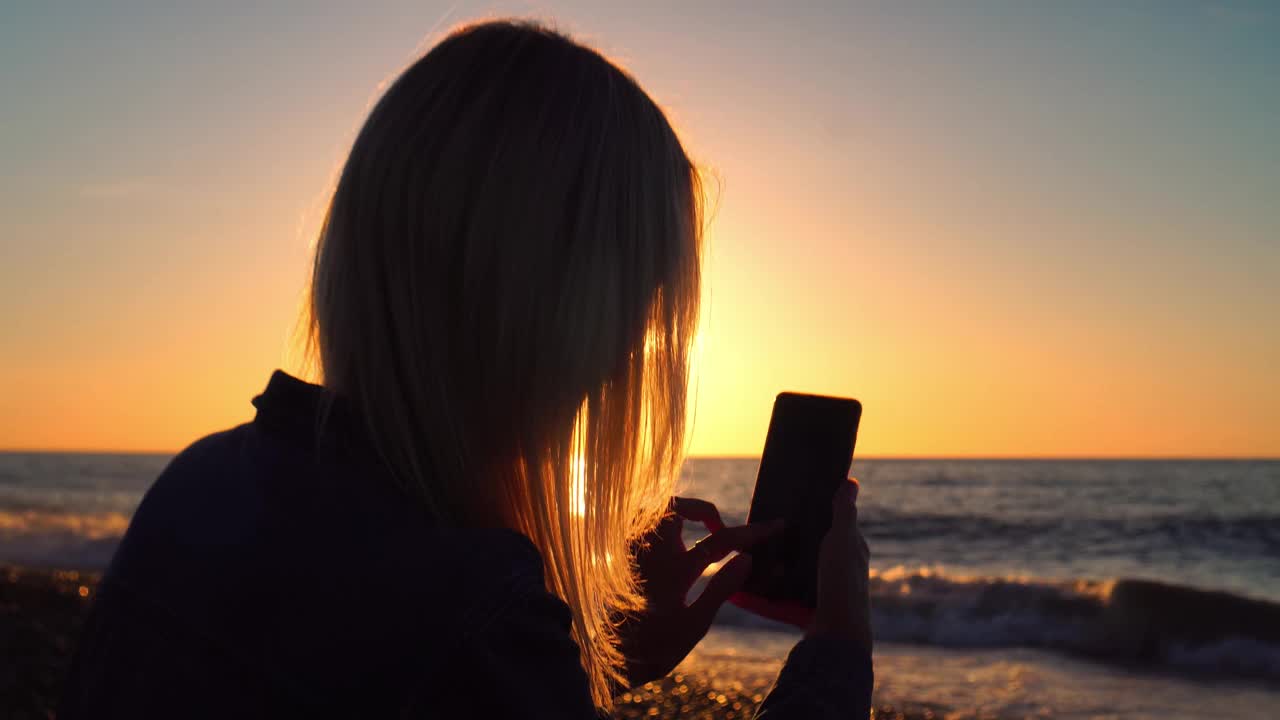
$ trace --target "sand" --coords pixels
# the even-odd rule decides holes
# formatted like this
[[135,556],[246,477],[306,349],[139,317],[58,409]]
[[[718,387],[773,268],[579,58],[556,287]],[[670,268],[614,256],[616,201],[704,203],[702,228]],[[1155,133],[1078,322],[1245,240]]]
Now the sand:
[[90,602],[97,577],[81,573],[38,571],[0,566],[0,662],[0,718],[53,718],[62,680],[84,613]]
[[[61,683],[85,613],[91,602],[98,575],[84,573],[0,567],[0,647],[6,650],[0,654],[0,717],[16,720],[54,718]],[[714,648],[710,652],[698,649],[668,677],[635,689],[617,698],[616,718],[750,718],[773,682],[779,663],[748,660]],[[873,717],[914,719],[936,717],[929,708],[898,709],[886,704],[876,709]]]

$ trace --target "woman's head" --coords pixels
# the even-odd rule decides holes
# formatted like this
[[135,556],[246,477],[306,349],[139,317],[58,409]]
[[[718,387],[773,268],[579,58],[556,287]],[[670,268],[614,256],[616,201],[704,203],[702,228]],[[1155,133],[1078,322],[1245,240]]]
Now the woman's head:
[[317,248],[310,307],[313,334],[327,386],[346,398],[364,418],[379,453],[397,480],[443,524],[508,526],[526,533],[544,554],[550,589],[566,600],[575,613],[575,632],[598,704],[608,705],[607,681],[620,667],[613,626],[618,614],[639,606],[627,544],[656,523],[664,508],[682,455],[689,348],[697,322],[701,194],[696,170],[660,109],[631,77],[595,52],[551,31],[525,22],[489,22],[456,30],[403,72],[374,107],[353,146],[334,193]]

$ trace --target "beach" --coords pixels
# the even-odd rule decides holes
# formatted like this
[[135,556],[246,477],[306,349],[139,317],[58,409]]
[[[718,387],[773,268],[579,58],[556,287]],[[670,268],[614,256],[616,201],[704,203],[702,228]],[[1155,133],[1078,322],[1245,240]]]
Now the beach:
[[98,574],[63,571],[33,570],[14,567],[0,567],[0,648],[4,649],[0,654],[0,718],[49,718],[55,711],[63,677],[83,619],[98,579]]
[[[1037,651],[1001,649],[961,652],[885,642],[876,648],[877,683],[872,717],[902,720],[1000,720],[1016,718],[1122,718],[1261,717],[1279,706],[1280,688],[1211,676],[1189,685],[1177,675],[1127,666],[1099,667],[1087,662],[1060,659]],[[92,573],[0,567],[0,645],[9,650],[0,659],[0,716],[16,720],[53,718],[61,682],[84,614],[90,604],[99,575]],[[750,718],[772,684],[784,657],[798,635],[780,630],[728,630],[715,626],[696,650],[671,675],[618,696],[614,715],[619,718]],[[1122,708],[1115,704],[1116,698],[1130,698]]]
[[[872,549],[871,585],[877,717],[1006,720],[1029,718],[1188,720],[1207,717],[1269,717],[1280,707],[1280,469],[1275,461],[951,461],[857,460],[853,470],[863,484],[859,518]],[[140,497],[169,460],[164,455],[0,454],[0,569],[0,631],[0,690],[0,717],[47,718],[83,612]],[[750,717],[800,634],[727,605],[720,611],[708,635],[671,676],[619,696],[618,717]],[[756,466],[753,460],[695,458],[686,463],[681,494],[711,500],[730,524],[745,522]],[[696,542],[700,529],[690,524],[685,542]]]

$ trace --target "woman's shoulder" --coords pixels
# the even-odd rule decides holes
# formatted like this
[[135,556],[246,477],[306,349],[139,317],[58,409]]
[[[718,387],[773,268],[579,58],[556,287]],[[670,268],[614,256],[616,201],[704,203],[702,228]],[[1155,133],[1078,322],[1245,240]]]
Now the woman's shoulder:
[[180,540],[183,548],[192,551],[202,548],[234,545],[236,536],[245,534],[250,525],[242,518],[258,513],[262,504],[251,478],[245,474],[244,449],[248,442],[250,425],[243,425],[199,439],[175,456],[147,490],[134,514],[117,556],[127,555],[137,543],[163,539]]
[[[107,574],[111,583],[143,606],[155,608],[154,620],[220,647],[225,656],[242,658],[265,674],[317,692],[356,693],[360,683],[414,682],[404,674],[423,662],[423,647],[449,648],[492,642],[501,627],[534,625],[567,636],[570,620],[569,608],[545,590],[542,557],[533,543],[522,534],[505,528],[447,528],[432,524],[392,485],[373,475],[374,468],[327,464],[255,436],[252,426],[243,426],[199,440],[174,458],[145,497]],[[365,668],[357,658],[383,658]],[[326,651],[317,653],[317,638],[324,638]]]

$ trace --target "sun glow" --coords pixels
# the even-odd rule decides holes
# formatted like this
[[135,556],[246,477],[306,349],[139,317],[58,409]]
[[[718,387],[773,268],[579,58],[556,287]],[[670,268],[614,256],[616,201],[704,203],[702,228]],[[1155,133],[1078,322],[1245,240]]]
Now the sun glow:
[[[774,397],[782,389],[855,396],[866,406],[859,455],[1260,457],[1280,455],[1280,342],[1274,272],[1280,259],[1276,205],[1264,190],[1280,183],[1274,134],[1274,62],[1236,49],[1273,30],[1273,19],[1205,29],[1227,83],[1186,85],[1210,70],[1195,53],[1166,53],[1182,32],[1178,11],[1117,33],[1082,36],[1090,51],[1064,44],[1058,23],[995,34],[988,23],[958,23],[949,42],[910,15],[846,4],[777,25],[765,14],[740,17],[752,32],[723,32],[711,9],[690,9],[706,26],[600,11],[584,30],[628,66],[669,115],[705,177],[707,216],[701,334],[694,354],[692,455],[758,455]],[[362,22],[342,58],[307,45],[283,60],[269,44],[210,65],[182,48],[152,47],[164,61],[124,67],[113,36],[47,36],[0,22],[1,46],[62,46],[72,64],[106,63],[102,75],[68,76],[38,53],[13,55],[12,75],[33,80],[16,86],[1,143],[16,184],[0,203],[0,448],[176,451],[203,435],[247,421],[273,367],[299,371],[286,354],[320,216],[316,195],[330,185],[378,84],[403,65],[426,24]],[[182,14],[141,13],[120,25],[132,42],[184,37]],[[99,96],[117,98],[91,117],[75,111]],[[141,92],[168,84],[172,76],[193,78],[172,94]],[[580,481],[566,495],[584,513],[587,491]],[[835,28],[848,37],[840,43],[805,42]],[[764,37],[805,52],[762,52]],[[271,24],[288,15],[266,13],[237,20]]]

